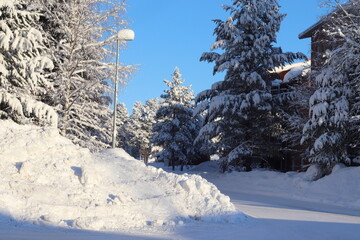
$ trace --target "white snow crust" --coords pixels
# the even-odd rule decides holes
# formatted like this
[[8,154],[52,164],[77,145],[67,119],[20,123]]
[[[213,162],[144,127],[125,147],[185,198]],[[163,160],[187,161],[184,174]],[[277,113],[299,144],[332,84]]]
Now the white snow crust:
[[[311,180],[318,178],[318,169],[313,167],[307,172],[290,172],[284,173],[273,171],[268,171],[260,169],[249,172],[233,172],[225,175],[220,178],[212,175],[204,175],[209,181],[213,182],[225,193],[235,192],[243,194],[255,194],[302,201],[309,207],[315,204],[326,204],[330,206],[360,210],[360,188],[358,184],[360,181],[360,167],[343,167],[340,163],[334,167],[333,172],[329,175],[321,178],[315,181]],[[191,170],[195,172],[200,171],[200,175],[204,169],[207,173],[215,163],[212,162],[206,162]]]
[[246,218],[243,214],[237,211],[228,197],[220,193],[216,187],[198,175],[179,175],[166,172],[160,169],[145,166],[142,162],[134,159],[121,149],[106,150],[92,155],[88,150],[74,145],[67,139],[60,136],[57,129],[15,124],[11,121],[1,120],[0,128],[0,214],[8,216],[12,220],[66,227],[96,230],[106,230],[127,229],[137,227],[152,226],[175,225],[194,220],[222,222],[240,222]]

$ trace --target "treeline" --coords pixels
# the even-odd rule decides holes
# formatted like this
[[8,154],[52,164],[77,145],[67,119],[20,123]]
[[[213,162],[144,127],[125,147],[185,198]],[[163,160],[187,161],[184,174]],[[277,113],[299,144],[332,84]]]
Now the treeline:
[[128,111],[122,103],[117,105],[118,117],[117,121],[118,127],[118,131],[117,146],[123,148],[133,156],[147,163],[150,157],[155,158],[158,162],[163,162],[168,166],[181,166],[181,170],[186,165],[198,163],[209,160],[209,155],[206,151],[205,143],[197,144],[193,143],[198,135],[201,127],[203,123],[202,118],[199,114],[194,114],[194,94],[191,90],[191,86],[184,86],[184,80],[179,70],[176,66],[171,81],[163,80],[167,87],[161,97],[148,100],[143,104],[140,102],[136,102],[132,110],[132,114],[128,117]]
[[[151,156],[172,166],[201,163],[214,155],[220,160],[222,172],[230,169],[249,170],[258,167],[280,168],[279,163],[296,155],[303,163],[297,168],[305,167],[305,163],[315,164],[322,175],[329,173],[335,164],[355,165],[360,163],[360,108],[359,55],[360,51],[359,24],[359,0],[351,0],[342,6],[335,0],[335,13],[321,32],[327,36],[327,40],[338,44],[335,49],[324,52],[324,64],[311,72],[295,77],[289,82],[280,84],[281,91],[274,90],[275,70],[295,61],[307,59],[304,54],[284,52],[276,44],[276,38],[284,15],[279,12],[278,0],[233,0],[231,5],[223,7],[230,15],[225,21],[216,19],[214,34],[216,38],[209,52],[203,53],[200,60],[214,64],[214,74],[224,71],[226,77],[195,97],[190,86],[186,86],[178,68],[174,71],[171,81],[164,80],[167,87],[160,99],[151,99],[144,103],[136,102],[130,116],[123,104],[117,104],[117,146],[123,148],[132,155],[147,162]],[[58,126],[62,134],[78,144],[94,151],[109,146],[112,125],[109,107],[111,100],[107,95],[109,79],[113,76],[114,66],[108,58],[113,55],[107,37],[116,29],[126,24],[123,19],[124,3],[116,1],[90,0],[8,0],[0,3],[0,117],[13,119],[18,122],[49,123]],[[123,79],[134,70],[130,65],[120,69]]]
[[[203,54],[200,60],[214,63],[214,73],[225,72],[224,80],[214,83],[211,88],[198,94],[193,105],[181,98],[191,99],[185,90],[176,90],[179,96],[174,95],[172,89],[179,75],[176,69],[173,77],[173,82],[166,82],[170,89],[162,97],[162,105],[153,111],[152,128],[143,146],[138,142],[138,153],[146,159],[152,151],[158,161],[170,161],[180,165],[192,158],[204,160],[199,154],[205,156],[215,155],[219,158],[222,170],[226,172],[230,168],[240,170],[250,170],[256,167],[266,167],[279,169],[279,163],[297,155],[302,164],[296,170],[315,164],[319,177],[330,172],[335,164],[356,165],[360,163],[360,149],[359,58],[360,42],[358,33],[359,11],[358,1],[350,1],[344,6],[335,1],[336,16],[324,26],[323,34],[327,34],[329,41],[339,43],[335,49],[324,53],[325,61],[324,65],[314,71],[298,75],[289,82],[280,84],[280,91],[274,90],[274,69],[279,69],[299,59],[306,60],[306,55],[299,53],[284,53],[280,47],[275,47],[277,33],[285,15],[279,13],[279,6],[277,0],[233,0],[233,5],[223,7],[230,15],[226,21],[214,20],[216,26],[214,32],[216,39],[211,47],[211,51]],[[132,116],[138,113],[136,104]],[[137,136],[145,136],[145,134],[131,133]],[[182,134],[184,129],[187,135]],[[193,118],[189,121],[191,113]]]

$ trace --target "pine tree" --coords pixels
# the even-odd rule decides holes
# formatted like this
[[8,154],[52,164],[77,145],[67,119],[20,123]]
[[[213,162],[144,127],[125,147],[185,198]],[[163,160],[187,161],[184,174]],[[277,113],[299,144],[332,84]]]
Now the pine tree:
[[143,105],[140,101],[136,101],[132,109],[132,113],[129,118],[125,126],[126,132],[126,140],[124,148],[129,154],[135,158],[140,158],[139,154],[139,150],[140,148],[138,139],[139,133],[138,134],[139,128],[141,131],[141,125],[140,120],[142,117],[142,113]]
[[23,122],[25,116],[29,119],[33,118],[32,122],[38,122],[43,123],[48,122],[55,126],[57,125],[57,115],[53,109],[47,105],[40,102],[39,101],[45,93],[53,87],[47,76],[49,71],[53,69],[53,64],[46,51],[43,37],[38,26],[39,14],[28,9],[27,8],[30,2],[25,0],[10,0],[1,3],[0,8],[0,106],[0,118],[11,118],[19,122]]
[[171,81],[164,80],[165,84],[169,87],[161,97],[164,101],[156,114],[156,118],[158,122],[154,126],[153,130],[155,135],[152,141],[156,146],[160,147],[161,151],[156,154],[157,160],[165,163],[174,169],[176,165],[181,165],[181,171],[184,165],[189,163],[189,161],[195,153],[194,142],[200,128],[200,123],[199,119],[193,117],[193,101],[194,95],[192,91],[190,91],[191,86],[181,86],[184,82],[178,68],[175,68]]
[[140,144],[140,154],[143,158],[145,163],[148,163],[148,160],[152,153],[153,152],[151,140],[153,136],[153,127],[155,123],[156,125],[156,114],[160,106],[160,102],[158,98],[154,98],[146,101],[144,105],[143,111],[142,124],[142,129],[144,132],[144,136]]
[[206,110],[205,125],[201,130],[197,141],[212,143],[211,153],[219,155],[224,172],[230,164],[250,167],[254,164],[266,161],[266,156],[270,150],[268,149],[270,145],[268,131],[271,124],[272,95],[270,94],[271,82],[268,76],[268,71],[291,62],[295,59],[305,57],[303,54],[283,53],[281,49],[272,45],[276,42],[276,35],[280,28],[280,24],[285,15],[279,14],[279,6],[276,0],[233,0],[232,6],[224,6],[225,10],[230,12],[231,16],[226,21],[214,20],[216,24],[214,32],[216,40],[211,47],[211,50],[221,49],[221,53],[213,52],[202,53],[201,61],[214,62],[214,73],[226,71],[224,80],[213,84],[211,89],[204,91],[197,96],[196,102],[199,103],[197,113]]
[[144,105],[140,102],[135,102],[133,109],[133,112],[127,124],[126,123],[127,140],[130,147],[130,152],[132,152],[133,156],[143,159],[147,164],[152,151],[152,145],[150,141],[152,137],[152,129],[155,122],[155,115],[159,107],[159,98],[148,99]]
[[117,116],[116,120],[117,136],[117,141],[116,146],[121,147],[119,148],[124,148],[126,139],[126,124],[129,118],[128,111],[126,108],[124,103],[120,103],[116,105]]
[[[306,69],[303,74],[298,76],[287,82],[281,84],[276,91],[273,87],[273,112],[276,117],[274,126],[276,129],[272,130],[273,133],[278,142],[281,143],[280,150],[280,157],[284,157],[288,161],[293,160],[291,170],[299,169],[303,167],[306,159],[308,159],[309,152],[306,149],[306,145],[300,146],[300,142],[303,135],[303,128],[308,120],[309,104],[309,100],[315,89],[309,69]],[[296,162],[294,160],[297,158],[301,158],[300,165],[296,166]]]
[[359,78],[360,55],[359,18],[360,14],[359,1],[350,1],[341,6],[336,0],[336,9],[332,14],[331,22],[325,27],[324,32],[333,42],[337,43],[337,47],[332,51],[326,51],[327,60],[316,76],[316,81],[318,88],[311,97],[310,102],[310,118],[304,127],[304,135],[302,141],[309,141],[312,145],[310,151],[310,161],[321,165],[325,170],[330,171],[332,166],[336,163],[341,162],[347,164],[356,163],[360,163],[360,149],[359,145],[360,141],[360,97],[360,76]]

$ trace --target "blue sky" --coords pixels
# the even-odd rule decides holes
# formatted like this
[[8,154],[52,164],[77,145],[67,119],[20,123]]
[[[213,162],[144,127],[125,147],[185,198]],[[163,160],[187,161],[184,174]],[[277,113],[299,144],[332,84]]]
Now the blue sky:
[[[127,12],[126,16],[130,24],[129,27],[135,31],[135,41],[129,42],[128,47],[120,51],[120,62],[127,64],[138,64],[138,71],[129,81],[128,85],[120,92],[118,102],[124,102],[130,113],[134,102],[139,101],[144,102],[149,98],[160,97],[166,87],[162,79],[170,80],[175,66],[179,67],[185,81],[185,85],[192,85],[195,94],[210,87],[213,82],[221,80],[222,75],[212,75],[213,64],[199,61],[201,54],[208,51],[215,38],[213,32],[215,25],[211,19],[225,19],[230,15],[222,9],[221,4],[231,4],[231,0],[140,0],[127,0]],[[281,12],[288,15],[283,22],[278,37],[278,46],[282,47],[283,51],[302,52],[310,57],[310,39],[299,40],[298,35],[317,21],[321,15],[326,13],[329,9],[319,8],[319,0],[280,0]]]

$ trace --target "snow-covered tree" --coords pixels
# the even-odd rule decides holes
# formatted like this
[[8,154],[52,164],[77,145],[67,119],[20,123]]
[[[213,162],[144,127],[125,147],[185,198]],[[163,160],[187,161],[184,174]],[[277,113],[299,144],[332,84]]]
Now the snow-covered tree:
[[273,88],[273,115],[275,116],[274,127],[271,131],[274,137],[280,144],[279,149],[280,157],[288,158],[290,155],[293,161],[297,158],[302,158],[301,165],[296,166],[295,160],[292,163],[292,170],[298,169],[304,166],[305,162],[304,160],[308,158],[308,151],[303,151],[307,148],[304,146],[300,146],[300,142],[303,135],[303,128],[308,120],[309,100],[314,91],[314,84],[311,77],[309,69],[310,69],[310,63],[307,68],[302,70],[302,73],[289,81],[285,81],[278,86]]
[[[253,164],[265,161],[269,151],[269,135],[268,131],[271,124],[272,95],[270,93],[271,83],[268,72],[276,67],[282,66],[286,63],[290,63],[297,58],[305,58],[302,54],[285,53],[278,47],[274,47],[276,40],[276,35],[280,28],[280,24],[285,15],[279,13],[279,6],[276,0],[233,0],[231,6],[222,6],[225,10],[230,12],[230,16],[226,21],[214,20],[216,24],[214,32],[216,40],[211,47],[212,52],[203,53],[200,61],[215,62],[214,73],[226,71],[224,80],[213,84],[211,89],[202,92],[197,96],[196,101],[198,103],[197,112],[206,111],[205,120],[205,125],[201,130],[197,141],[208,142],[212,143],[211,153],[219,155],[222,162],[222,169],[226,170],[229,164],[249,167]],[[218,48],[221,52],[214,52]]]
[[[90,0],[65,0],[61,1],[55,0],[33,0],[32,7],[41,13],[42,33],[48,39],[47,44],[48,49],[55,66],[51,76],[54,86],[54,91],[48,91],[45,101],[55,107],[59,114],[60,118],[59,126],[61,134],[69,138],[75,143],[93,150],[108,147],[111,137],[111,112],[108,107],[111,99],[105,95],[109,88],[106,80],[113,76],[114,65],[109,63],[109,57],[115,55],[107,46],[112,43],[108,39],[109,34],[114,33],[110,28],[117,27],[125,23],[121,18],[124,7],[123,1]],[[132,67],[121,67],[120,74],[122,80]]]
[[341,162],[346,164],[359,163],[360,157],[360,86],[360,34],[360,5],[358,0],[351,0],[343,5],[339,5],[339,1],[329,1],[335,4],[336,8],[330,15],[331,19],[325,26],[323,31],[330,40],[337,44],[333,50],[326,52],[326,60],[324,65],[319,71],[316,77],[316,81],[318,88],[311,97],[310,102],[310,118],[304,127],[304,135],[302,141],[306,141],[311,142],[312,146],[310,150],[310,161],[322,165],[325,169],[330,170],[335,163]]
[[128,111],[124,103],[118,103],[116,107],[117,114],[116,115],[116,121],[117,135],[117,139],[116,146],[119,147],[124,148],[126,139],[126,124],[129,118]]
[[29,119],[33,118],[32,122],[49,122],[56,126],[57,124],[57,115],[53,109],[47,105],[38,101],[47,91],[52,89],[52,84],[47,77],[49,71],[54,67],[52,62],[47,54],[43,36],[42,35],[38,23],[40,16],[37,12],[31,11],[27,8],[31,1],[23,0],[9,0],[0,2],[0,103],[0,117],[5,118],[9,117],[17,121],[22,122],[25,116]]
[[[156,113],[159,108],[159,99],[157,98],[147,100],[144,105],[140,102],[135,102],[133,109],[133,112],[129,120],[125,125],[125,130],[127,134],[127,144],[130,145],[130,151],[134,156],[144,160],[145,163],[147,163],[152,151],[152,145],[150,141],[153,135],[152,130],[153,126],[156,122],[155,117]],[[131,151],[131,147],[133,148]]]
[[141,126],[140,119],[142,118],[142,114],[143,104],[137,100],[134,104],[132,109],[132,113],[129,118],[125,125],[126,133],[126,139],[124,148],[129,154],[135,158],[140,158],[139,153],[139,143],[138,141],[140,133],[137,132],[141,130]]
[[163,101],[162,105],[157,112],[156,117],[158,123],[155,124],[153,130],[155,134],[152,141],[155,145],[160,147],[161,151],[156,154],[157,161],[161,161],[168,165],[173,167],[173,171],[176,164],[183,166],[195,155],[194,142],[200,128],[200,122],[199,118],[193,118],[193,103],[194,93],[190,90],[192,86],[183,86],[184,80],[181,76],[179,69],[175,68],[171,81],[163,80],[169,89],[165,90],[165,94],[161,95]]
[[154,98],[146,101],[143,107],[142,125],[142,129],[144,133],[143,135],[144,135],[143,139],[140,144],[140,155],[144,160],[145,163],[147,163],[149,158],[152,153],[152,145],[151,140],[153,136],[153,132],[152,130],[155,123],[156,125],[156,121],[155,117],[158,110],[160,106],[160,102],[158,98]]

